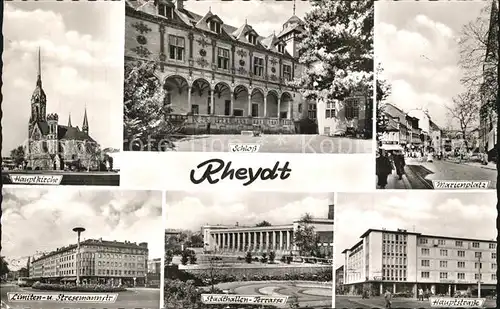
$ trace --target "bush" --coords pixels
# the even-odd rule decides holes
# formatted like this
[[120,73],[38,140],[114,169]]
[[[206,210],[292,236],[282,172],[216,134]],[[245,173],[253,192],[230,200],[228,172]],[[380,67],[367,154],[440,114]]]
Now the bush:
[[293,258],[292,256],[287,256],[286,259],[286,263],[289,264],[292,262]]
[[266,253],[262,253],[262,256],[260,260],[261,263],[267,263],[268,260],[267,255]]
[[252,254],[251,252],[247,252],[245,259],[246,262],[250,264],[251,262],[252,264]]
[[108,293],[110,292],[114,292],[127,291],[124,287],[120,286],[118,287],[114,287],[106,285],[96,284],[89,284],[77,286],[76,285],[52,284],[36,282],[32,286],[33,289],[51,291],[56,291],[79,292],[104,292]]
[[275,252],[273,251],[272,250],[269,254],[269,263],[274,263],[276,256]]

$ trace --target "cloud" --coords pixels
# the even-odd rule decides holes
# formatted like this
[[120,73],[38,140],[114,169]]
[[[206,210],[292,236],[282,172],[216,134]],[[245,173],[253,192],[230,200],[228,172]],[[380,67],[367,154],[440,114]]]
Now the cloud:
[[406,111],[417,108],[428,109],[431,117],[440,126],[457,125],[454,121],[448,119],[447,107],[451,104],[452,98],[464,90],[460,83],[462,72],[458,66],[459,53],[457,40],[454,30],[443,23],[433,20],[424,14],[420,14],[415,16],[404,25],[396,25],[391,22],[399,17],[386,17],[375,26],[375,52],[377,61],[381,63],[384,69],[384,76],[392,86],[392,93],[387,100]]
[[29,4],[18,3],[5,5],[3,25],[3,32],[6,39],[3,52],[4,74],[2,92],[4,96],[2,107],[4,115],[2,122],[4,130],[3,155],[7,155],[11,150],[24,142],[27,137],[27,126],[30,115],[30,98],[35,87],[37,72],[37,50],[41,48],[43,87],[47,96],[47,113],[59,113],[60,124],[66,125],[70,113],[73,125],[82,126],[84,109],[87,108],[89,119],[90,135],[104,147],[120,147],[122,134],[123,70],[123,23],[117,19],[117,13],[124,19],[123,4],[110,2],[105,5],[91,2],[87,2],[86,9],[95,6],[107,10],[110,14],[96,14],[94,22],[103,22],[112,28],[93,33],[85,23],[75,23],[74,29],[68,27],[70,15],[64,11],[65,5],[47,3],[36,10],[29,10]]
[[346,249],[351,247],[361,240],[360,236],[368,229],[384,229],[391,230],[404,229],[424,234],[469,238],[492,239],[496,237],[496,197],[494,193],[437,193],[423,195],[416,192],[394,193],[377,192],[357,194],[347,193],[339,194],[335,210],[335,256],[338,262],[337,267],[343,264],[344,258],[341,252]]
[[115,190],[111,191],[68,188],[40,189],[33,188],[27,189],[16,188],[3,190],[2,241],[2,255],[6,256],[7,260],[25,260],[27,256],[33,255],[37,251],[51,251],[58,247],[74,243],[75,239],[72,228],[76,226],[82,226],[86,228],[83,237],[87,239],[94,238],[102,238],[108,240],[139,242],[149,242],[150,258],[163,256],[163,249],[161,206],[161,191],[131,191]]

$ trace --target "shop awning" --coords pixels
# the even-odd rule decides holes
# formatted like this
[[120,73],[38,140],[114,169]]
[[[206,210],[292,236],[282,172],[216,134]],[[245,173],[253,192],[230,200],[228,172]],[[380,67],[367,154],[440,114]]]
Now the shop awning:
[[64,278],[60,281],[76,281],[77,278],[75,277],[66,277],[68,278]]
[[394,150],[402,151],[403,149],[401,145],[395,144],[382,144],[380,147],[380,149],[391,151]]

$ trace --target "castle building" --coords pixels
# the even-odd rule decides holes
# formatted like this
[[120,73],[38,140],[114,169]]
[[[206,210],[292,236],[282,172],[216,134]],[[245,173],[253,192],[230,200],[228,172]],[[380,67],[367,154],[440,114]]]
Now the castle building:
[[299,61],[299,43],[306,30],[304,22],[294,14],[283,24],[282,28],[271,34],[259,34],[247,21],[235,26],[226,24],[221,17],[208,10],[204,15],[199,15],[186,9],[182,0],[170,0],[138,1],[127,0],[126,7],[125,65],[137,65],[138,61],[158,63],[153,74],[163,86],[165,95],[163,103],[173,110],[168,116],[182,125],[185,134],[235,134],[258,127],[265,133],[302,134],[306,133],[335,134],[341,123],[348,127],[352,121],[358,123],[358,118],[371,118],[371,112],[365,108],[367,100],[362,96],[340,105],[335,102],[316,102],[305,100],[298,89],[292,86],[290,82],[303,76],[304,67]]
[[226,254],[240,254],[246,252],[260,253],[274,251],[277,256],[288,255],[293,254],[298,256],[300,249],[295,243],[294,235],[301,226],[305,224],[314,228],[314,232],[318,237],[318,245],[320,253],[328,257],[333,256],[333,226],[334,222],[333,213],[333,205],[329,206],[328,218],[314,218],[310,221],[305,223],[298,220],[286,225],[256,226],[252,227],[238,226],[207,225],[202,227],[201,231],[205,242],[205,252],[210,252]]
[[94,170],[99,168],[99,144],[89,136],[89,125],[86,109],[84,116],[82,128],[72,126],[70,116],[67,125],[60,125],[58,114],[52,113],[47,115],[47,98],[42,86],[41,67],[41,58],[39,49],[38,54],[38,70],[36,86],[31,98],[31,114],[28,127],[28,142],[25,148],[25,158],[28,168],[35,170],[62,170],[71,168],[71,166],[76,166]]
[[485,295],[496,289],[497,279],[496,240],[459,238],[447,236],[429,235],[401,230],[395,231],[370,229],[360,236],[361,240],[350,248],[346,249],[342,252],[345,256],[344,271],[344,288],[351,294],[360,294],[364,290],[370,291],[372,295],[382,295],[388,288],[393,293],[404,292],[412,294],[416,297],[418,289],[428,290],[435,295],[443,295],[454,296],[457,291],[477,291],[479,281],[482,290],[481,295]]
[[78,272],[82,284],[103,284],[137,286],[143,286],[146,282],[146,276],[148,269],[148,243],[142,243],[137,244],[129,242],[107,241],[100,239],[90,239],[80,242],[80,254],[78,257],[78,246],[75,244],[60,248],[32,260],[30,272],[30,278],[37,281],[53,283],[76,282]]

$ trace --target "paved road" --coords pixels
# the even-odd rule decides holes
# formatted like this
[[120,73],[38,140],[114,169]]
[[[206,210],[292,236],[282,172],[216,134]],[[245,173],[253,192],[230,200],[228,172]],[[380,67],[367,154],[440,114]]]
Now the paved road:
[[[349,308],[347,309],[362,308],[385,308],[385,300],[381,297],[372,297],[368,299],[361,299],[361,297],[352,296],[336,295],[335,304],[335,308],[338,309]],[[392,308],[431,308],[430,302],[426,300],[424,301],[419,301],[415,299],[398,298],[394,298],[392,302]],[[496,308],[496,300],[487,300],[484,308]]]
[[[14,285],[0,285],[0,295],[2,303],[2,309],[81,309],[79,308],[89,309],[158,309],[160,304],[160,289],[130,289],[124,292],[120,292],[116,302],[111,304],[80,304],[64,303],[66,304],[51,302],[8,302],[7,293],[14,292],[20,292],[45,293],[40,291],[29,288],[20,288]],[[59,292],[51,292],[56,294]]]
[[233,291],[237,294],[246,295],[274,295],[296,297],[299,305],[304,307],[308,306],[312,308],[331,308],[332,304],[332,288],[331,284],[324,284],[302,282],[280,281],[269,281],[265,282],[235,282],[223,283],[216,286],[222,289],[229,289]]
[[492,169],[451,162],[442,160],[436,160],[433,162],[418,162],[409,158],[407,161],[405,181],[397,180],[389,178],[387,189],[429,189],[432,184],[432,180],[452,180],[475,181],[490,181],[490,189],[496,188],[496,183],[497,171]]
[[373,148],[373,141],[369,140],[337,137],[331,137],[319,135],[265,135],[258,137],[242,135],[206,135],[202,136],[193,136],[175,142],[177,151],[214,152],[230,152],[230,144],[249,143],[261,145],[259,152],[270,153],[324,153],[328,154],[333,153],[371,153]]

